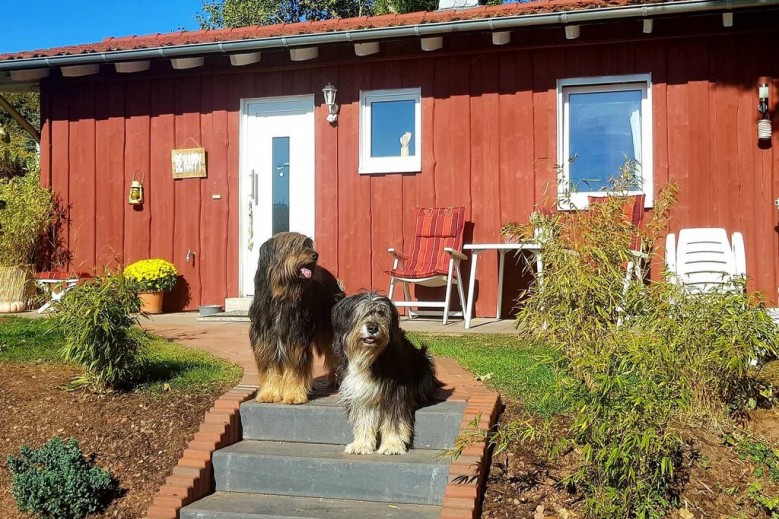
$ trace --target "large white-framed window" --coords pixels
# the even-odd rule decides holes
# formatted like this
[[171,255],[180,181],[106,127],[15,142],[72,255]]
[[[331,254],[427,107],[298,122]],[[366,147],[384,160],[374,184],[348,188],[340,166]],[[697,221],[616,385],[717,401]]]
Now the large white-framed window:
[[421,129],[421,88],[406,88],[402,89],[360,91],[359,174],[416,172],[421,171],[421,152],[422,148]]
[[557,83],[557,110],[558,160],[561,176],[558,185],[561,209],[582,209],[588,207],[588,196],[613,189],[614,180],[620,176],[620,170],[628,161],[635,166],[634,179],[629,188],[629,194],[645,194],[645,207],[653,207],[653,168],[651,74],[632,75],[560,79]]

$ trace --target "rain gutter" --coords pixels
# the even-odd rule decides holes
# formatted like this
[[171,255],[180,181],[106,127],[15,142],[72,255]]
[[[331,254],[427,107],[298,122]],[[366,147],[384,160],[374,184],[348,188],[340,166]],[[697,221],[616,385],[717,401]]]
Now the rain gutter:
[[759,7],[779,6],[778,0],[694,0],[653,4],[642,4],[585,10],[463,20],[438,23],[427,23],[407,26],[374,28],[353,30],[207,43],[189,44],[131,50],[99,52],[74,55],[29,58],[0,61],[0,71],[7,71],[48,67],[122,62],[127,61],[204,56],[212,54],[230,54],[282,48],[302,47],[416,37],[428,37],[460,32],[485,31],[503,31],[520,28],[554,25],[573,25],[591,22],[599,22],[638,18],[693,14]]

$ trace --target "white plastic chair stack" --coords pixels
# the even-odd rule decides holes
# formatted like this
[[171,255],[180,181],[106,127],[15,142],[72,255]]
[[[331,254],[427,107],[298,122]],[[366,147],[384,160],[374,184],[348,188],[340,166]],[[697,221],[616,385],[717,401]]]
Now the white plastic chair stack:
[[746,276],[746,265],[743,236],[739,231],[732,234],[732,244],[728,239],[727,232],[721,228],[690,228],[680,230],[677,244],[676,235],[670,232],[666,239],[666,267],[670,274],[670,282],[683,285],[688,292],[703,293],[724,290],[735,290],[737,286],[732,282],[737,278]]

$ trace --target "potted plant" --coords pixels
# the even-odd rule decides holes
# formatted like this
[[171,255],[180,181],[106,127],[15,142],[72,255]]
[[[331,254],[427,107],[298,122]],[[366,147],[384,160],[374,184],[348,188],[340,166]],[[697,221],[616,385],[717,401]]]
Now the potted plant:
[[0,180],[0,313],[25,311],[29,301],[35,294],[34,273],[35,253],[47,235],[55,216],[55,203],[51,191],[40,186],[37,174],[29,174],[25,176]]
[[519,223],[512,221],[503,224],[500,229],[500,236],[504,243],[519,243],[525,241],[529,241],[533,239],[535,232],[535,226],[531,223]]
[[178,272],[173,264],[163,259],[156,258],[136,261],[124,268],[124,276],[134,285],[142,304],[141,311],[152,314],[158,314],[162,312],[162,305],[164,292],[172,290],[177,283]]

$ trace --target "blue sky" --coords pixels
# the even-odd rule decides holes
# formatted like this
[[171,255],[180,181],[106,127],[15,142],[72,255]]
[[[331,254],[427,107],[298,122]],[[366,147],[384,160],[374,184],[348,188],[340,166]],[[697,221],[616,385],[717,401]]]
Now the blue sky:
[[0,53],[12,52],[99,41],[108,36],[124,36],[176,31],[180,28],[192,30],[199,28],[194,15],[201,10],[202,0],[16,0],[0,2],[3,6],[2,29],[0,33]]

